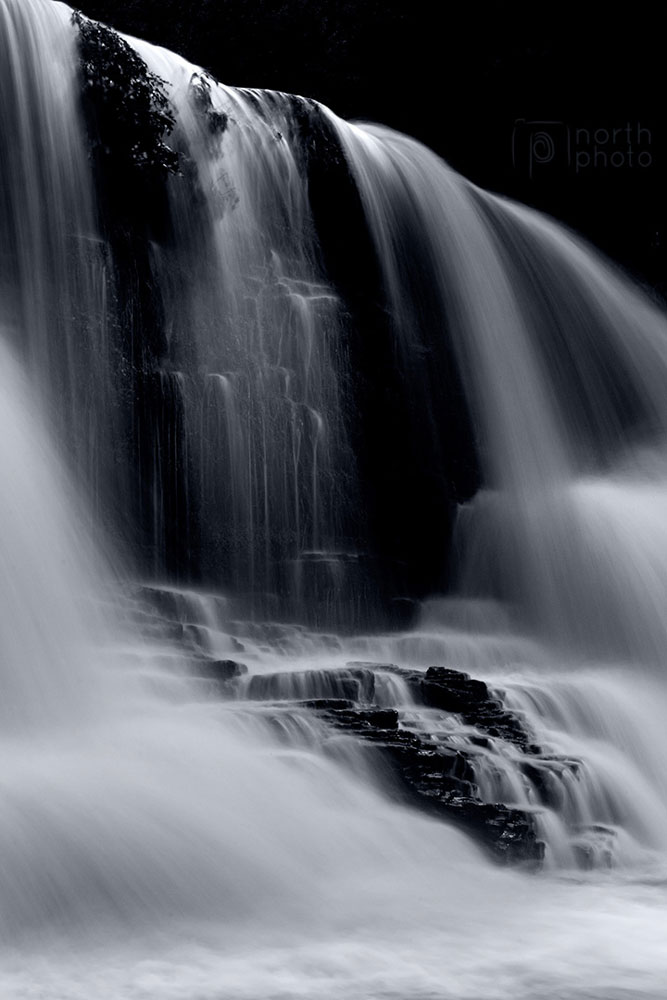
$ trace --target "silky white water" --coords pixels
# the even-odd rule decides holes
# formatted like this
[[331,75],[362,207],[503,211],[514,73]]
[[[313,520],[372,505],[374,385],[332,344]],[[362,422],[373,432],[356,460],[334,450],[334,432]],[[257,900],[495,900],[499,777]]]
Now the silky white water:
[[589,653],[642,659],[663,674],[666,643],[664,609],[667,592],[664,528],[667,440],[664,383],[667,376],[667,324],[661,312],[604,262],[597,260],[575,237],[535,213],[474,188],[424,147],[387,129],[337,125],[358,182],[383,266],[387,293],[394,307],[397,347],[408,358],[420,349],[419,308],[412,308],[407,270],[411,232],[400,221],[409,213],[421,235],[420,262],[432,279],[476,414],[486,474],[486,485],[460,515],[461,589],[472,596],[497,596],[515,605],[519,614],[567,648],[584,647]]
[[[321,634],[303,627],[249,622],[243,641],[247,693],[254,679],[276,674],[274,699],[321,697],[349,661],[368,660],[420,669],[436,662],[468,671],[501,691],[549,754],[578,761],[577,776],[554,781],[551,807],[539,807],[511,748],[494,743],[480,757],[479,787],[486,799],[535,809],[547,850],[543,872],[498,869],[464,834],[388,800],[379,777],[351,741],[324,755],[322,724],[305,710],[284,714],[279,736],[258,701],[213,697],[190,679],[182,641],[166,641],[108,553],[113,524],[103,499],[122,432],[93,186],[76,95],[76,37],[68,7],[43,0],[0,0],[0,134],[0,401],[0,997],[58,1000],[253,1000],[344,997],[405,1000],[658,1000],[667,985],[667,741],[664,730],[667,581],[666,324],[659,312],[568,233],[528,211],[475,190],[420,145],[387,130],[332,121],[357,182],[382,268],[400,365],[420,349],[420,316],[402,274],[410,255],[432,274],[475,417],[486,486],[459,515],[459,596],[427,602],[414,630],[376,635]],[[182,404],[203,505],[231,520],[234,543],[215,550],[240,588],[273,580],[272,532],[293,540],[295,553],[335,548],[341,535],[337,506],[354,503],[356,488],[337,359],[340,302],[318,266],[307,195],[285,133],[290,117],[277,99],[210,86],[213,106],[231,117],[224,149],[204,147],[185,95],[195,69],[169,53],[136,42],[140,55],[166,80],[177,118],[176,139],[197,163],[203,183],[209,255],[203,273],[192,245],[195,228],[175,179],[170,193],[177,237],[167,260],[153,247],[155,267],[184,369],[160,373]],[[200,629],[213,657],[237,656],[236,593],[221,598],[174,585],[177,626]],[[384,672],[377,699],[400,705],[405,728],[425,726],[424,713],[392,672]],[[155,553],[168,530],[160,479],[150,480]],[[577,867],[578,835],[598,831],[590,872]],[[407,245],[405,218],[422,234],[418,250]],[[471,734],[450,718],[462,741]]]

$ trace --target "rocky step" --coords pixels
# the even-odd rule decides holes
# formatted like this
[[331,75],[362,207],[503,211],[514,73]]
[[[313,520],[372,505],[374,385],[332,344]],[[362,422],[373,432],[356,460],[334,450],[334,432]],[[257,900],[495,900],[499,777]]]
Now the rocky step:
[[542,751],[534,742],[534,737],[519,718],[504,707],[500,698],[486,683],[472,678],[467,674],[443,667],[428,667],[420,685],[420,693],[426,705],[459,714],[465,722],[492,736],[513,744],[525,753],[538,754]]
[[379,771],[386,775],[388,792],[396,799],[452,823],[472,835],[493,857],[506,863],[538,866],[544,855],[543,845],[538,839],[531,814],[500,804],[483,803],[478,795],[473,767],[467,754],[460,748],[448,747],[430,742],[428,738],[400,728],[399,716],[397,710],[380,708],[360,708],[351,701],[343,699],[317,699],[300,702],[300,706],[316,712],[334,728],[353,736],[368,745]]
[[499,694],[482,681],[472,678],[466,673],[442,666],[430,666],[425,673],[400,667],[394,664],[363,661],[352,661],[347,664],[347,668],[371,670],[395,673],[404,678],[415,701],[424,706],[459,715],[465,723],[493,737],[501,739],[516,746],[524,753],[541,754],[541,749],[535,742],[534,734],[530,733],[520,718],[505,708]]
[[[505,709],[499,696],[484,683],[451,668],[432,667],[424,673],[384,663],[352,661],[345,668],[256,675],[233,682],[240,697],[261,701],[288,702],[317,713],[328,725],[361,741],[375,756],[375,761],[394,797],[454,823],[471,834],[495,857],[507,862],[538,865],[545,850],[538,838],[532,813],[500,803],[486,803],[481,800],[475,778],[474,757],[480,748],[492,749],[491,738],[507,741],[530,760],[541,752],[518,718]],[[470,736],[468,749],[447,743],[447,734],[439,733],[437,742],[428,734],[401,727],[398,709],[374,706],[377,673],[398,673],[406,682],[416,703],[460,717],[465,724],[486,735]]]
[[266,674],[255,674],[248,679],[238,691],[243,697],[253,700],[275,701],[280,700],[297,701],[342,699],[351,701],[355,703],[372,704],[375,697],[375,675],[372,671],[361,668],[344,668],[342,669],[316,669],[300,671],[289,671]]
[[192,662],[192,673],[195,678],[219,683],[224,689],[229,690],[229,683],[249,673],[247,665],[230,659],[212,659],[202,658]]

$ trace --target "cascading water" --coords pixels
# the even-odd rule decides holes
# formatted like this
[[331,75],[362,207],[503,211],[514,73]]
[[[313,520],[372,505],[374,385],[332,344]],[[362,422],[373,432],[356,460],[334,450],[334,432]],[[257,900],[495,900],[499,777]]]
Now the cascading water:
[[155,279],[164,296],[171,366],[183,365],[185,371],[172,374],[184,413],[184,434],[196,473],[191,488],[193,509],[199,513],[204,568],[214,579],[222,567],[236,591],[277,594],[292,591],[300,603],[304,562],[345,543],[346,509],[353,499],[344,485],[354,472],[345,437],[335,354],[338,350],[341,305],[320,271],[307,194],[290,136],[293,126],[287,97],[227,91],[224,112],[212,103],[210,81],[183,61],[136,42],[151,71],[170,81],[170,97],[177,114],[177,143],[194,164],[202,208],[193,218],[191,189],[178,178],[170,185],[169,195],[178,244],[159,251]]
[[[658,1000],[665,986],[666,745],[663,722],[667,538],[665,534],[665,319],[575,238],[533,213],[476,190],[420,145],[382,128],[348,125],[304,99],[223,88],[176,56],[139,42],[115,49],[140,94],[152,88],[164,143],[120,171],[144,192],[123,208],[91,118],[77,66],[86,25],[59,2],[0,0],[0,457],[4,474],[0,492],[0,746],[0,994],[9,998],[162,998],[435,997],[445,1000]],[[357,627],[375,615],[372,523],[361,510],[371,494],[357,424],[372,429],[362,397],[376,385],[356,382],[354,324],[367,306],[347,304],[326,269],[332,255],[317,237],[324,215],[309,184],[321,156],[329,156],[360,202],[386,301],[392,355],[402,393],[418,400],[428,455],[446,455],[450,349],[455,354],[476,432],[484,488],[458,513],[456,595],[426,602],[412,631],[340,635],[251,617],[259,611]],[[351,705],[395,728],[396,746],[429,761],[438,746],[473,770],[481,811],[499,801],[532,817],[546,854],[540,874],[498,869],[463,833],[390,799],[383,770],[357,739],[333,733],[326,711],[346,720]],[[487,715],[422,703],[431,662],[470,671]],[[112,541],[144,581],[130,586],[104,555]],[[228,597],[185,587],[182,579],[226,586]],[[163,170],[154,191],[141,173],[149,162]],[[210,682],[225,669],[225,699]]]
[[487,478],[485,488],[460,515],[461,589],[470,595],[500,597],[556,642],[605,656],[641,658],[661,669],[664,661],[667,584],[662,536],[665,480],[667,325],[663,315],[608,266],[594,258],[577,239],[537,214],[477,190],[426,149],[386,129],[341,125],[340,134],[356,174],[383,265],[387,293],[393,306],[399,350],[407,357],[421,349],[419,304],[410,300],[410,274],[413,229],[420,233],[420,264],[437,293],[442,324],[452,339],[474,409]]
[[60,441],[66,441],[72,468],[93,488],[102,486],[102,457],[113,465],[112,446],[116,408],[109,374],[111,345],[108,340],[104,251],[95,226],[95,197],[79,116],[73,112],[78,100],[75,42],[64,9],[56,9],[48,16],[41,5],[3,4],[0,10],[0,58],[3,98],[0,108],[0,131],[4,139],[0,195],[0,318],[5,338],[11,340],[26,358],[49,406],[48,416],[58,424]]

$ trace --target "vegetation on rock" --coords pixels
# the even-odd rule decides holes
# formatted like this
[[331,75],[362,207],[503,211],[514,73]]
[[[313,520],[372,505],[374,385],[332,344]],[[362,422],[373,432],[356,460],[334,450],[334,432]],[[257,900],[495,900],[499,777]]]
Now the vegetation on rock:
[[134,183],[139,180],[149,184],[179,171],[179,156],[164,141],[172,131],[175,123],[167,94],[165,81],[150,71],[137,52],[114,30],[90,20],[78,10],[71,15],[78,31],[84,109],[93,157],[104,171],[115,176],[117,186],[123,186],[132,174]]

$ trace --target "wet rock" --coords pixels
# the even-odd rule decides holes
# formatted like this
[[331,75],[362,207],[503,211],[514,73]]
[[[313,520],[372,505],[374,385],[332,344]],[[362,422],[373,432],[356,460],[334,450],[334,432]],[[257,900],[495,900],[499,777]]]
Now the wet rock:
[[372,703],[375,695],[375,674],[368,670],[359,668],[357,669],[294,671],[271,674],[257,674],[251,677],[245,693],[248,698],[256,700],[293,700],[342,699],[357,703]]
[[141,585],[136,588],[136,595],[137,599],[153,609],[165,619],[178,619],[180,610],[179,596],[177,592],[157,587],[145,586]]
[[[503,708],[501,701],[485,684],[451,668],[431,667],[426,673],[402,668],[394,664],[351,660],[344,669],[316,670],[252,676],[243,694],[254,700],[293,702],[296,707],[314,712],[335,731],[357,739],[366,750],[389,795],[397,801],[416,807],[455,825],[472,835],[493,858],[508,863],[538,866],[545,850],[538,838],[532,814],[503,804],[482,802],[475,778],[475,753],[493,750],[493,738],[507,740],[523,753],[539,752],[517,718]],[[398,709],[374,706],[375,678],[378,672],[400,674],[413,692],[414,699],[427,707],[460,716],[463,722],[489,735],[466,735],[466,744],[449,731],[415,732],[403,726]],[[337,752],[334,740],[324,751]]]
[[598,868],[609,868],[613,867],[616,847],[617,833],[613,828],[600,824],[594,824],[580,829],[580,840],[573,843],[573,852],[579,867],[584,870],[592,870]]
[[365,669],[365,670],[391,672],[402,674],[412,673],[405,670],[392,663],[384,663],[377,661],[363,661],[347,661],[346,666],[350,668]]
[[214,680],[226,684],[235,679],[248,673],[248,668],[245,664],[229,659],[201,659],[198,663],[196,672],[198,676],[208,680]]
[[[192,675],[223,695],[279,706],[277,728],[289,744],[306,709],[326,724],[323,731],[347,736],[359,742],[389,797],[455,825],[475,838],[492,857],[503,862],[537,866],[544,855],[531,814],[502,803],[482,802],[475,776],[476,754],[494,752],[494,740],[506,740],[526,756],[524,772],[545,806],[551,802],[550,768],[563,768],[565,762],[542,755],[518,718],[504,708],[500,694],[465,673],[446,667],[430,667],[426,672],[368,660],[351,661],[343,668],[320,669],[249,675],[247,664],[233,659],[218,659],[211,655],[209,630],[201,624],[179,622],[182,611],[180,594],[145,587],[140,598],[157,611],[159,630],[190,653]],[[416,703],[435,710],[430,732],[414,731],[402,719],[402,710],[375,704],[377,675],[398,674],[406,683]],[[292,644],[299,630],[276,623],[228,623],[235,634],[279,647]],[[462,744],[461,729],[450,730],[438,712],[458,716],[466,726]],[[323,750],[333,754],[340,751],[340,741],[324,736]],[[588,864],[589,842],[581,838],[581,865]],[[230,649],[243,653],[243,643],[230,636]],[[294,713],[286,722],[285,711]],[[386,700],[386,684],[381,689]],[[473,726],[477,733],[466,731]]]
[[193,649],[205,653],[210,652],[210,633],[207,627],[201,625],[188,623],[182,626],[183,630],[183,641]]
[[402,677],[407,683],[416,702],[428,707],[459,715],[466,724],[487,733],[491,736],[504,740],[531,754],[540,754],[540,749],[519,718],[504,708],[500,694],[492,690],[485,682],[472,678],[466,673],[445,666],[430,666],[425,673],[418,670],[402,668],[395,664],[365,661],[349,661],[347,667],[394,673]]
[[296,703],[299,707],[311,709],[320,712],[331,712],[346,709],[352,709],[356,706],[353,701],[342,699],[313,699],[303,701]]
[[458,826],[474,836],[494,858],[507,863],[539,864],[543,858],[544,846],[537,838],[532,816],[522,811],[500,804],[483,803],[478,795],[473,764],[464,749],[432,743],[429,738],[400,728],[399,712],[393,709],[360,708],[348,702],[324,700],[304,703],[324,717],[334,728],[355,736],[366,744],[380,773],[384,774],[387,791],[396,800],[415,806]]
[[526,729],[518,717],[505,709],[498,695],[483,682],[471,678],[468,674],[444,667],[428,667],[419,684],[419,694],[424,705],[460,715],[465,723],[487,733],[491,736],[513,744],[525,752],[540,753],[540,748],[534,744],[532,736]]

